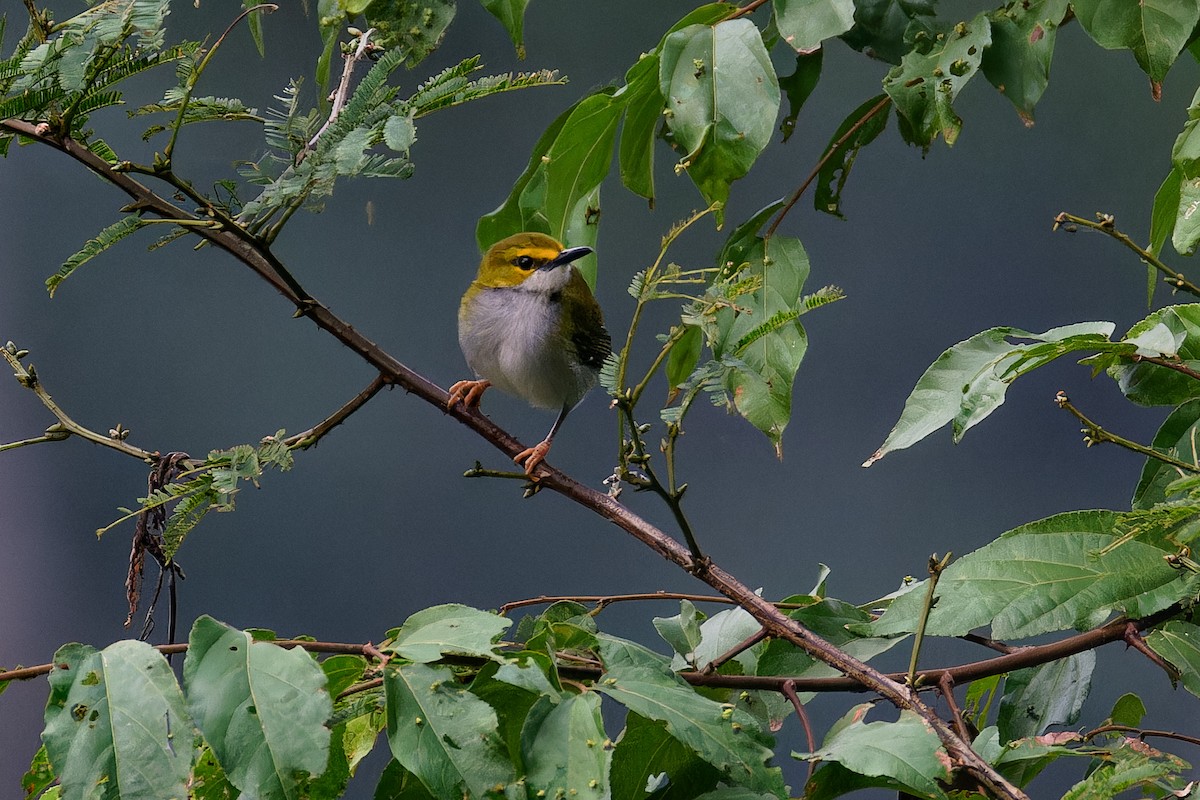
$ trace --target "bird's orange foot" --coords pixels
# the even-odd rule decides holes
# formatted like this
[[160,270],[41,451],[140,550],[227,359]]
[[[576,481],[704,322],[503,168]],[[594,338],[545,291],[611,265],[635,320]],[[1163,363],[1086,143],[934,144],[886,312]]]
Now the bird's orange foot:
[[523,466],[525,472],[533,480],[538,480],[538,476],[533,473],[544,460],[550,449],[551,445],[549,441],[543,441],[533,447],[525,449],[516,455],[513,459],[514,463]]
[[461,380],[450,386],[446,406],[448,410],[461,401],[467,407],[477,407],[485,390],[492,385],[488,380]]

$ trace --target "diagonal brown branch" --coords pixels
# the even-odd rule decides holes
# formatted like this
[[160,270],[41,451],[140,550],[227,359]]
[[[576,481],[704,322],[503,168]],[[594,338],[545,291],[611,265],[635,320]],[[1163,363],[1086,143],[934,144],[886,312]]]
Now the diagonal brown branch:
[[[615,500],[552,467],[547,467],[539,485],[565,496],[632,535],[656,553],[700,579],[741,606],[762,625],[768,635],[783,638],[897,706],[917,713],[939,737],[954,763],[984,785],[997,798],[1012,800],[1028,797],[992,767],[940,717],[900,683],[842,651],[789,618],[716,563],[696,559],[686,547]],[[237,258],[297,307],[297,315],[307,317],[380,372],[388,381],[444,411],[448,393],[383,350],[319,302],[295,291],[279,275],[287,273],[270,250],[231,230],[196,227],[189,230]],[[76,141],[46,133],[30,122],[12,119],[0,121],[0,127],[67,154],[134,199],[130,206],[164,218],[189,220],[195,218],[112,166]],[[446,413],[473,430],[510,457],[524,449],[515,438],[474,409],[458,404]]]

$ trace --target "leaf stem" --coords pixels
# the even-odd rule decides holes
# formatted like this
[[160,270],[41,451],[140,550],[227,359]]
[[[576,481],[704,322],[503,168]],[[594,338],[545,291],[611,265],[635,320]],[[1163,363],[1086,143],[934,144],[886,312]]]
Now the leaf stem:
[[1104,429],[1087,417],[1072,404],[1065,392],[1059,391],[1055,398],[1056,404],[1076,417],[1085,426],[1081,431],[1084,436],[1085,445],[1089,447],[1094,444],[1106,442],[1115,444],[1147,457],[1156,459],[1180,470],[1192,473],[1200,473],[1200,466],[1176,458],[1167,454],[1112,433]]
[[307,430],[284,439],[284,444],[293,450],[298,449],[307,449],[314,446],[335,427],[341,424],[354,413],[368,402],[390,382],[381,374],[377,374],[371,383],[329,417]]
[[1132,238],[1115,227],[1115,220],[1113,215],[1098,213],[1095,221],[1065,212],[1061,212],[1055,217],[1053,229],[1057,230],[1062,226],[1077,225],[1101,232],[1113,238],[1135,253],[1145,262],[1149,264],[1164,275],[1166,282],[1177,290],[1182,290],[1200,298],[1200,287],[1166,264],[1160,259],[1136,243]]
[[941,574],[949,564],[953,554],[949,552],[939,560],[936,553],[929,558],[928,565],[929,578],[920,621],[915,636],[905,685],[914,690],[918,687],[917,666],[928,620],[936,601],[935,589]]

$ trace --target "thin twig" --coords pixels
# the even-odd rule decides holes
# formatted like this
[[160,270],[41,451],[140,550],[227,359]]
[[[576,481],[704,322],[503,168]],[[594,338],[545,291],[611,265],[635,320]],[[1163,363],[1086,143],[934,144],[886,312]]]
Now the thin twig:
[[1123,638],[1127,645],[1138,651],[1166,673],[1173,685],[1177,684],[1181,676],[1180,671],[1152,649],[1146,642],[1137,627],[1131,623],[1127,623],[1124,632]]
[[1180,470],[1193,473],[1200,473],[1200,466],[1186,462],[1154,449],[1114,434],[1104,429],[1087,417],[1072,404],[1065,392],[1059,391],[1056,395],[1055,401],[1058,406],[1072,414],[1085,426],[1081,431],[1084,435],[1085,445],[1089,447],[1094,444],[1106,442],[1115,444],[1150,458],[1156,459]]
[[1170,731],[1136,728],[1138,727],[1116,724],[1107,724],[1099,727],[1082,735],[1083,739],[1090,739],[1103,733],[1112,732],[1120,732],[1137,733],[1139,740],[1150,736],[1168,738],[1195,745],[1200,746],[1200,738],[1195,737]]
[[[26,368],[16,356],[4,347],[0,347],[0,353],[13,369],[17,381],[35,393],[44,406],[57,418],[61,430],[54,429],[48,430],[46,436],[61,438],[61,433],[77,436],[147,462],[152,464],[158,457],[159,453],[147,451],[129,444],[121,439],[95,432],[77,423],[62,410],[52,399],[32,366]],[[11,444],[0,449],[10,449]]]
[[1200,380],[1200,373],[1189,367],[1176,356],[1172,358],[1159,356],[1146,356],[1135,354],[1130,356],[1130,360],[1136,363],[1141,362],[1149,363],[1161,366],[1178,372],[1196,380]]
[[908,672],[906,678],[906,684],[913,689],[917,689],[917,666],[928,620],[936,602],[935,590],[941,575],[951,560],[952,553],[948,552],[940,561],[935,553],[929,558],[928,565],[929,578],[921,616],[914,640]]
[[945,701],[951,713],[951,720],[959,736],[969,741],[974,738],[967,726],[961,710],[958,706],[954,697],[954,691],[955,683],[951,675],[943,673],[938,682],[938,690]]
[[1026,648],[1023,646],[1013,646],[997,640],[971,633],[958,637],[962,640],[973,643],[978,644],[1001,653],[1007,654],[1020,651]]
[[773,236],[783,219],[795,205],[809,186],[818,176],[828,161],[873,117],[890,106],[892,101],[890,97],[885,96],[870,109],[833,143],[829,147],[802,184],[793,193],[774,219],[764,235],[764,239],[769,239]]
[[[508,602],[499,607],[498,613],[503,616],[516,609],[536,605],[548,605],[560,602],[574,602],[582,604],[593,603],[600,608],[614,603],[636,601],[679,600],[725,604],[735,604],[729,597],[675,592],[658,591],[654,592],[613,595],[577,595],[543,596]],[[798,609],[806,607],[811,604],[778,602],[773,604],[777,609]]]
[[1146,249],[1141,247],[1130,237],[1116,228],[1114,217],[1108,214],[1098,214],[1095,221],[1061,211],[1054,219],[1054,230],[1067,225],[1077,225],[1101,232],[1113,238],[1134,252],[1144,261],[1163,274],[1168,284],[1178,290],[1184,291],[1196,296],[1200,296],[1200,287],[1189,280],[1182,274],[1171,268]]
[[343,72],[337,88],[333,94],[330,114],[325,122],[297,156],[297,163],[303,159],[307,151],[313,149],[320,138],[325,132],[337,119],[344,107],[349,96],[349,88],[355,65],[369,54],[374,46],[369,43],[370,36],[375,32],[375,28],[369,28],[358,37],[358,44],[353,53],[345,54]]
[[381,374],[375,377],[370,384],[335,412],[331,416],[307,430],[284,439],[284,444],[293,449],[307,449],[315,445],[335,427],[341,424],[350,416],[363,406],[388,384],[387,379]]
[[[804,730],[808,746],[808,752],[812,753],[816,751],[815,739],[807,713],[796,691],[796,681],[790,679],[785,681],[779,690],[793,706]],[[812,778],[816,765],[815,760],[808,760],[808,779]]]
[[766,631],[761,629],[736,644],[723,653],[715,657],[699,670],[705,674],[715,673],[725,664],[747,650],[765,640],[767,636]]

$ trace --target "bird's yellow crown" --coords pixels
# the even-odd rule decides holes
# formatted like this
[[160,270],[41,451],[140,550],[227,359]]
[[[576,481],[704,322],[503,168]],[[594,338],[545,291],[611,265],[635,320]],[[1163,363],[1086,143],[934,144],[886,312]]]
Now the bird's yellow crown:
[[563,251],[563,245],[550,236],[534,232],[523,232],[508,237],[492,245],[482,259],[475,282],[484,287],[504,287],[520,285],[539,268],[553,260]]

